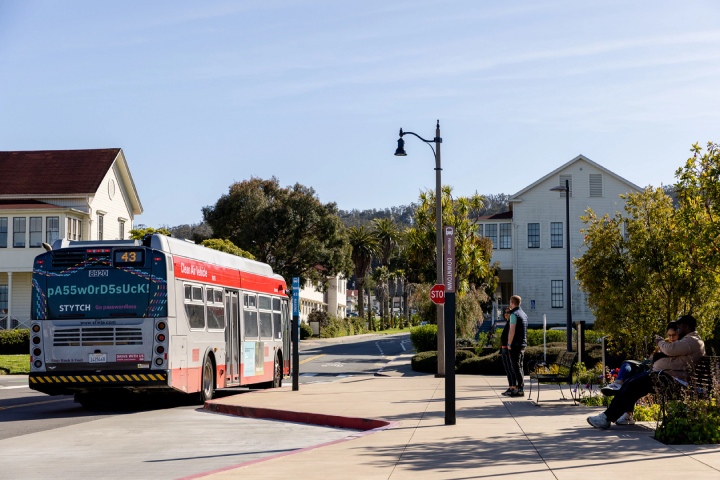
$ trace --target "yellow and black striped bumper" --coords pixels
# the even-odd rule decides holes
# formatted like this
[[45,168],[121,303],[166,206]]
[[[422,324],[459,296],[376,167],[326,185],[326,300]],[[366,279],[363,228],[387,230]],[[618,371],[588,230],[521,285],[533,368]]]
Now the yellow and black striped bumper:
[[134,372],[105,372],[101,373],[95,372],[76,372],[63,374],[43,372],[39,373],[29,373],[29,385],[31,389],[52,394],[61,394],[81,390],[90,390],[102,388],[110,388],[168,386],[168,372]]

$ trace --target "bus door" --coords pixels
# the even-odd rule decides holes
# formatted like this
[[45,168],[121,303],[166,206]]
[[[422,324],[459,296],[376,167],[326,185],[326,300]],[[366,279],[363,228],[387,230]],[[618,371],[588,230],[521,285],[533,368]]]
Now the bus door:
[[227,355],[226,360],[226,383],[228,386],[239,385],[240,381],[240,347],[239,334],[241,325],[240,322],[239,297],[237,291],[227,291],[225,295],[225,299],[227,319],[225,332],[226,348]]
[[283,374],[290,375],[291,355],[291,324],[288,309],[288,300],[283,298],[282,305],[282,325],[281,329],[282,333],[283,355]]

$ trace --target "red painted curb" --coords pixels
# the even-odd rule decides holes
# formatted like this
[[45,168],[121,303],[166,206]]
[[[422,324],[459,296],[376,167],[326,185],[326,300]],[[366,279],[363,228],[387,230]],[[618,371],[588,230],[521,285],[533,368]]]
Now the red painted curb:
[[239,405],[233,405],[211,402],[205,402],[204,409],[215,412],[250,418],[270,419],[291,422],[364,431],[385,428],[394,423],[384,420],[349,417],[345,417],[332,415],[271,409],[259,407],[251,407]]

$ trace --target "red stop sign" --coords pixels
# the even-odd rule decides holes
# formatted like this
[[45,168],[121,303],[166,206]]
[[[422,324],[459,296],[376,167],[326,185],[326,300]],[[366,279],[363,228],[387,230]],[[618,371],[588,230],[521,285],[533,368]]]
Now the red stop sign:
[[435,284],[430,290],[430,298],[433,303],[441,305],[445,303],[445,286],[442,284]]

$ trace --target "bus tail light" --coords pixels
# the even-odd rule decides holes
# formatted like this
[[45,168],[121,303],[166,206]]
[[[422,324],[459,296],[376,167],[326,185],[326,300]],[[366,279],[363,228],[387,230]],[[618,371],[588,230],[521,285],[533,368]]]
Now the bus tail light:
[[32,341],[33,344],[36,345],[40,344],[41,342],[41,341],[40,337],[36,336],[33,336]]
[[159,331],[165,330],[166,326],[166,323],[162,321],[159,321],[156,326],[157,330],[161,330]]
[[163,362],[163,359],[161,358],[156,358],[155,363],[158,366],[162,366]]
[[165,352],[165,347],[161,345],[158,345],[156,348],[156,352],[161,355]]
[[42,361],[40,360],[36,360],[34,361],[34,365],[36,368],[40,368],[42,365]]
[[162,343],[163,342],[165,341],[166,337],[165,335],[161,333],[162,334],[158,334],[156,338],[157,338],[157,341]]
[[42,354],[40,353],[42,353],[40,348],[37,348],[33,349],[33,356],[38,357]]
[[33,324],[31,330],[35,333],[39,333],[40,331],[40,326],[37,324]]

